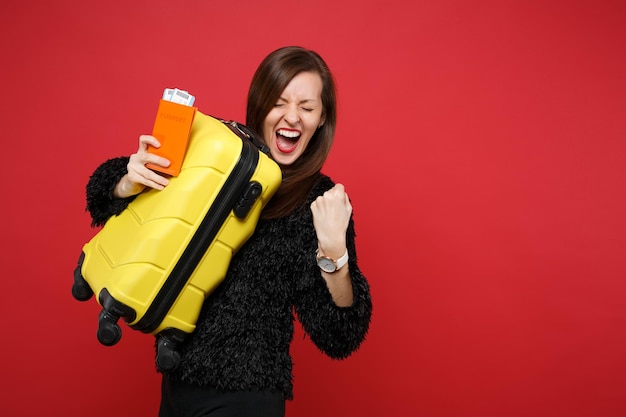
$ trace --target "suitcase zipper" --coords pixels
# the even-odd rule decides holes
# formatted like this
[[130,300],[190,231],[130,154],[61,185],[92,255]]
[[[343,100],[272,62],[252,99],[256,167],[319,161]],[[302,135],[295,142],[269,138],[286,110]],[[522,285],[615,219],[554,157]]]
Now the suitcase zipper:
[[177,262],[170,275],[141,319],[129,327],[148,333],[155,330],[163,320],[189,279],[219,230],[244,191],[257,166],[260,154],[251,141],[242,138],[243,146],[239,160],[217,196],[214,203],[210,208],[196,231],[189,244]]

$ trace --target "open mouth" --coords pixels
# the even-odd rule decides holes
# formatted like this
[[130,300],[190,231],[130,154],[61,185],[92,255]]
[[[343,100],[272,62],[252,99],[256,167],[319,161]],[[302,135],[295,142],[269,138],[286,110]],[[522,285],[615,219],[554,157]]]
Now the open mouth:
[[279,151],[285,153],[290,153],[294,151],[301,136],[301,132],[297,130],[289,129],[278,129],[276,132],[276,144]]

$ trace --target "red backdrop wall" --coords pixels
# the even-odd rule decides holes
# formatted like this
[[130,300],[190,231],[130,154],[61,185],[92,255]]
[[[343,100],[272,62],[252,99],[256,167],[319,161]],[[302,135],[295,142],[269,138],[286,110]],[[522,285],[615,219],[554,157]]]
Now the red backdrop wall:
[[294,342],[296,399],[287,406],[290,416],[623,416],[626,411],[626,313],[625,309],[626,187],[626,7],[624,1],[377,1],[343,2],[324,0],[306,2],[112,1],[104,2],[6,0],[2,2],[1,50],[2,204],[2,347],[1,415],[121,416],[157,415],[160,379],[154,370],[151,337],[125,329],[121,343],[113,347],[100,346],[95,335],[98,308],[95,302],[79,303],[70,294],[73,269],[82,244],[93,235],[85,209],[84,188],[89,175],[102,160],[135,151],[138,135],[149,132],[163,87],[181,87],[195,93],[201,111],[243,121],[247,87],[254,70],[264,55],[281,45],[298,44],[320,51],[336,74],[339,92],[339,124],[336,145],[324,171],[345,184],[354,204],[361,266],[370,279],[375,309],[369,339],[355,355],[341,363],[325,359],[299,331]]

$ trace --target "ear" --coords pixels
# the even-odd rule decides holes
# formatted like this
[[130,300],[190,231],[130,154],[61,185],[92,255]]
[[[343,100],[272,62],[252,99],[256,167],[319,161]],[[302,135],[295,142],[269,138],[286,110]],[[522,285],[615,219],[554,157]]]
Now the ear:
[[325,115],[323,115],[320,120],[320,123],[318,125],[318,129],[322,127],[324,125],[325,121]]

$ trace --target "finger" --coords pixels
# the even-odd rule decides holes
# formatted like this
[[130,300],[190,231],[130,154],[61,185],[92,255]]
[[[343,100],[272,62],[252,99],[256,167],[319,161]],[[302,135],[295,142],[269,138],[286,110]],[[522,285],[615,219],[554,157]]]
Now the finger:
[[148,187],[153,188],[158,190],[162,190],[168,184],[168,180],[166,178],[159,176],[158,176],[154,179],[146,179],[145,184]]
[[146,153],[145,161],[143,165],[148,164],[148,163],[160,166],[165,168],[169,166],[170,162],[167,158],[149,153],[147,155]]
[[167,158],[147,152],[138,151],[138,152],[130,156],[129,165],[135,167],[138,171],[140,166],[144,166],[148,163],[164,167],[168,167],[170,165],[170,161]]
[[148,187],[160,189],[164,187],[169,183],[168,179],[145,167],[138,168],[139,169],[127,172],[131,181]]
[[334,190],[338,193],[345,193],[345,188],[343,184],[339,183],[338,183],[331,189]]
[[347,195],[346,193],[346,195],[345,206],[347,211],[350,216],[352,213],[353,208],[349,199]]
[[329,197],[335,197],[340,196],[343,192],[344,194],[344,189],[342,185],[340,184],[336,184],[336,185],[329,189],[330,190],[325,191],[323,195]]
[[151,135],[141,135],[139,139],[139,145],[138,152],[147,152],[150,145],[158,149],[161,145],[158,139],[155,137]]
[[170,163],[166,159],[149,154],[133,154],[127,168],[128,176],[130,181],[136,183],[151,187],[152,187],[156,184],[162,187],[169,183],[168,179],[156,172],[146,167],[146,162],[162,163],[163,161],[167,162],[162,166],[166,166]]

